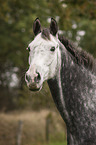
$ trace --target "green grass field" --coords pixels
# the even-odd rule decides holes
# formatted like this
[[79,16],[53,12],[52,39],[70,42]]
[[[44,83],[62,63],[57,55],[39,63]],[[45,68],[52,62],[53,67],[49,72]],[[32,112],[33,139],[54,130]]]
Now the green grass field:
[[67,142],[50,142],[52,143],[44,144],[45,145],[67,145]]

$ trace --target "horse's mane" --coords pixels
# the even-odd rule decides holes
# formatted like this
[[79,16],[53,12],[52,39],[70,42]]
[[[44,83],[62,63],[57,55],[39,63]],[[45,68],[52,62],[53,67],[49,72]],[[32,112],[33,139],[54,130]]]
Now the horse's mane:
[[[88,69],[92,72],[96,73],[96,59],[94,59],[92,55],[81,49],[81,50],[75,48],[73,44],[68,39],[61,35],[58,35],[58,37],[60,41],[65,47],[69,53],[70,53],[72,58],[75,62],[76,63],[79,65],[82,65]],[[50,33],[49,29],[45,28],[43,29],[41,34],[42,38],[50,40]]]
[[96,73],[95,70],[96,72],[96,59],[94,59],[92,55],[81,49],[81,50],[75,48],[71,42],[63,36],[61,35],[57,36],[59,37],[60,42],[64,45],[67,50],[71,55],[73,59],[78,65],[82,65],[86,67],[88,69],[95,73]]

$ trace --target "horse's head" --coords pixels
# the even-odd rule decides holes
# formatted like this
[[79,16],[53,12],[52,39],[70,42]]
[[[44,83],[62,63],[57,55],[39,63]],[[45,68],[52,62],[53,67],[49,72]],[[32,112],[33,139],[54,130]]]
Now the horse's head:
[[58,29],[56,21],[52,18],[51,20],[50,29],[45,29],[41,30],[41,25],[39,19],[36,19],[34,22],[33,27],[33,31],[35,35],[35,39],[30,43],[28,47],[29,53],[29,65],[30,65],[28,70],[25,75],[25,80],[29,89],[33,91],[40,90],[44,81],[55,77],[56,76],[57,68],[58,68],[57,66],[59,61],[58,61],[60,53],[59,48],[59,44],[58,40],[56,36]]

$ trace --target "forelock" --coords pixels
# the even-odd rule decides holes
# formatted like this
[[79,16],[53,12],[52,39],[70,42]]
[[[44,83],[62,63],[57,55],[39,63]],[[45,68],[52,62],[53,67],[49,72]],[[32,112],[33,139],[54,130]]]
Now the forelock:
[[49,29],[45,28],[44,28],[41,33],[41,37],[47,40],[47,39],[50,40],[50,33]]

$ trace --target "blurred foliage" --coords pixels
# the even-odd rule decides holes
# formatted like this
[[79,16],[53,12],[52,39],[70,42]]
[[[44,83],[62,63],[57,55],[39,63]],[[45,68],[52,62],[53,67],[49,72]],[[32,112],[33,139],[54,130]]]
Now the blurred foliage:
[[[59,28],[64,35],[68,38],[72,40],[76,45],[86,50],[92,54],[96,57],[95,44],[96,46],[96,1],[94,0],[52,0],[54,1],[48,0],[26,0],[5,0],[7,1],[0,0],[0,109],[2,110],[6,110],[20,108],[24,108],[29,106],[33,108],[39,108],[39,106],[49,106],[53,106],[53,104],[50,105],[51,101],[51,97],[50,92],[47,85],[45,85],[44,89],[39,93],[38,94],[30,93],[28,89],[26,87],[24,81],[24,74],[28,67],[28,53],[26,50],[28,43],[32,41],[34,36],[33,37],[32,26],[33,22],[36,17],[39,17],[43,27],[49,27],[49,21],[48,21],[50,17],[54,17],[57,21],[59,26]],[[14,87],[10,85],[14,79],[12,80],[12,75],[14,75],[15,73],[19,81]]]

